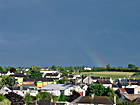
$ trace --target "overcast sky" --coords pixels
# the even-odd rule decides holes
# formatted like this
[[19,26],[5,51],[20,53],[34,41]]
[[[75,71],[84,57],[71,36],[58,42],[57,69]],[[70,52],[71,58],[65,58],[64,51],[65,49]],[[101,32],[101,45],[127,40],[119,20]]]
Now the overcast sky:
[[127,66],[127,64],[132,63],[140,66],[140,4],[140,0],[0,0],[0,65],[7,66],[24,66],[37,65],[44,66],[53,65],[74,66],[78,65],[99,66],[103,66],[107,64],[110,64],[114,66]]

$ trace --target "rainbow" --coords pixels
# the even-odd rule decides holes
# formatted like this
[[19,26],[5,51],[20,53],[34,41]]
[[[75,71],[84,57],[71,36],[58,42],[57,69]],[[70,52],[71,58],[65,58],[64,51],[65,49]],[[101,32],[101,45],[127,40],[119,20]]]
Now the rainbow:
[[108,64],[107,61],[105,61],[103,57],[100,55],[99,56],[99,52],[98,54],[95,50],[92,49],[94,48],[91,48],[85,45],[83,45],[79,43],[78,46],[79,49],[83,55],[88,61],[89,62],[91,62],[89,63],[93,65],[91,66],[101,67],[106,66]]

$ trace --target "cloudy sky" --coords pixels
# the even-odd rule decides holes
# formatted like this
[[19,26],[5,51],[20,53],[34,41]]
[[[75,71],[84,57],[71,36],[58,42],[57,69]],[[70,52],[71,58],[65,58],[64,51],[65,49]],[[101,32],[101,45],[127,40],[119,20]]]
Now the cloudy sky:
[[39,65],[43,66],[52,65],[75,66],[78,65],[99,66],[103,66],[107,64],[110,64],[114,66],[127,66],[128,63],[132,63],[140,66],[140,15],[140,0],[0,0],[0,65],[9,66],[7,65],[18,66],[22,66]]

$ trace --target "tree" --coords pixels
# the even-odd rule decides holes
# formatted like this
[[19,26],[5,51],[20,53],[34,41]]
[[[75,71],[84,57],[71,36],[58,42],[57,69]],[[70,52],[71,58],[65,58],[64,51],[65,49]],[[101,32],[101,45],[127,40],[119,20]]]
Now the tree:
[[59,84],[64,84],[68,82],[70,82],[70,80],[66,77],[64,77],[57,82]]
[[128,68],[132,69],[136,69],[138,67],[136,65],[132,64],[128,64]]
[[12,73],[15,73],[16,72],[16,68],[12,67],[8,70]]
[[110,64],[107,64],[106,67],[107,70],[110,70],[112,68]]
[[26,104],[28,105],[34,103],[33,97],[31,96],[29,95],[31,94],[26,94],[24,98],[25,105]]
[[31,78],[38,79],[42,78],[42,73],[40,73],[40,70],[36,69],[32,69],[30,72],[29,78],[30,77]]
[[14,86],[16,82],[15,78],[10,76],[2,76],[2,81],[1,79],[0,85],[5,86]]
[[47,92],[39,92],[41,93],[37,94],[37,98],[40,100],[45,99],[53,99],[55,97],[53,95]]
[[6,71],[6,69],[4,67],[0,66],[0,71]]
[[106,93],[106,89],[103,85],[99,84],[93,84],[89,85],[87,90],[86,93],[88,95],[93,94],[97,96],[102,96]]
[[31,66],[32,71],[34,69],[39,69],[39,66],[38,65],[35,65]]
[[119,98],[115,93],[110,87],[106,88],[101,84],[93,84],[89,85],[89,86],[87,90],[87,95],[95,94],[93,95],[98,96],[107,96],[113,101],[114,100],[114,96],[116,96],[116,102],[119,103],[120,102]]
[[7,98],[3,95],[1,93],[0,96],[0,102],[1,102],[5,99]]
[[67,99],[67,97],[63,94],[65,93],[61,93],[59,98],[58,101],[66,101]]

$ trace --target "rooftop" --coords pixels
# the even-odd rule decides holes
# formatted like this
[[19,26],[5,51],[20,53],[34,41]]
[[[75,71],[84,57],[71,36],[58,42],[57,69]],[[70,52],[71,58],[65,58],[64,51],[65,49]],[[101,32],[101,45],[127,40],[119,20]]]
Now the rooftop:
[[111,99],[107,98],[109,97],[103,96],[93,96],[95,97],[87,96],[80,96],[80,97],[72,102],[76,103],[80,103],[85,104],[83,103],[92,104],[104,104],[113,105],[113,101],[112,103]]
[[47,90],[64,90],[74,85],[68,84],[49,84],[43,87],[42,88],[42,89]]

